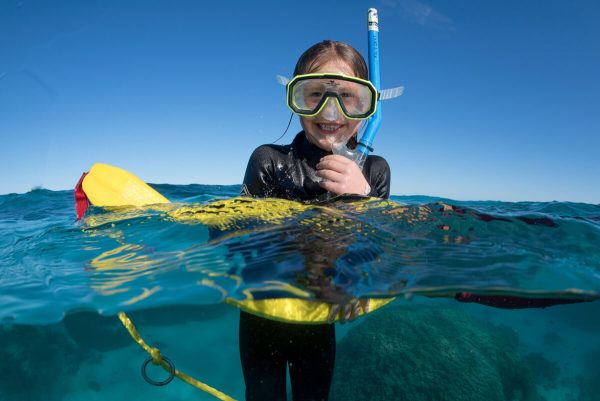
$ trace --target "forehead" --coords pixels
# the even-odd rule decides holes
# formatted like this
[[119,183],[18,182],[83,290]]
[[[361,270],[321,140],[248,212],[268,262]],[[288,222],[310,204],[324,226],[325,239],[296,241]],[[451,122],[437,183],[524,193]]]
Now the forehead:
[[352,68],[348,64],[341,60],[329,60],[311,73],[334,73],[343,74],[349,76],[354,76],[356,75]]

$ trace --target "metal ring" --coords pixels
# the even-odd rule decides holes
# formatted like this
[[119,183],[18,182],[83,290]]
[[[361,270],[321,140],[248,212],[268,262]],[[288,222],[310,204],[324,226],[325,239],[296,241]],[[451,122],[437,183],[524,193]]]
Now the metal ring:
[[168,378],[166,380],[158,382],[153,380],[149,378],[146,372],[146,369],[149,363],[152,362],[152,358],[148,358],[143,364],[141,370],[142,375],[144,379],[149,383],[156,386],[163,386],[169,384],[173,379],[175,375],[175,368],[173,363],[167,358],[163,356],[162,358],[169,366],[170,373]]

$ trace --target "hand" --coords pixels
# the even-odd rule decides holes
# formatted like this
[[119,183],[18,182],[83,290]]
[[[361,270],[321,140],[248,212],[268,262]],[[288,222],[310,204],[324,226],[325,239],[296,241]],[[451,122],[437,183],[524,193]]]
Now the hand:
[[370,299],[364,299],[361,300],[357,299],[351,299],[348,303],[342,304],[332,304],[331,310],[328,318],[328,322],[331,323],[335,322],[336,316],[337,318],[339,314],[339,322],[342,323],[350,322],[354,320],[360,316],[360,310],[362,309],[364,313],[368,313],[370,310]]
[[316,175],[324,179],[318,184],[323,188],[337,195],[348,194],[352,194],[367,195],[366,191],[368,184],[359,166],[353,161],[340,155],[329,155],[322,158],[316,166],[317,170]]

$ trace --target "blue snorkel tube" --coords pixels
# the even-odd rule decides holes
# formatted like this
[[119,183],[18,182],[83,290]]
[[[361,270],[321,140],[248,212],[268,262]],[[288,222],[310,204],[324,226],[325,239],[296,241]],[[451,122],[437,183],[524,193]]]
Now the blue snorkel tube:
[[[368,11],[368,57],[369,79],[379,93],[381,89],[380,70],[379,45],[378,40],[379,35],[378,16],[376,9],[370,8]],[[372,145],[376,134],[381,124],[382,119],[381,100],[378,98],[375,114],[369,119],[367,127],[358,144],[357,150],[360,154],[359,158],[361,167],[369,153],[373,150]]]
[[[333,152],[344,156],[356,162],[362,168],[369,153],[373,150],[372,145],[376,134],[381,124],[382,117],[381,114],[381,99],[377,99],[376,113],[368,120],[367,126],[362,136],[358,142],[358,147],[354,150],[348,149],[345,144],[341,146],[333,146]],[[376,9],[370,8],[368,11],[368,61],[369,79],[379,93],[381,91],[379,47],[378,39],[379,35],[378,16]]]

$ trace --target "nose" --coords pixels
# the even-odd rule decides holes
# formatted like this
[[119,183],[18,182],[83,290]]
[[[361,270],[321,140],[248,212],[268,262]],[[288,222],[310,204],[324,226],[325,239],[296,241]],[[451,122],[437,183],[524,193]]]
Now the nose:
[[330,97],[326,101],[325,106],[319,114],[319,116],[325,120],[330,121],[334,121],[338,120],[341,116],[341,111],[337,99]]

